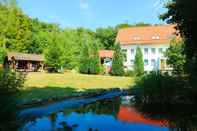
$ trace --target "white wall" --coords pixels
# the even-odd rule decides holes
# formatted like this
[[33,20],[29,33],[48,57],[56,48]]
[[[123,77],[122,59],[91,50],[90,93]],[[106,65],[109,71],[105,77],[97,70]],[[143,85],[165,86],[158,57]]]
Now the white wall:
[[[160,69],[160,60],[162,59],[166,59],[163,54],[163,53],[158,52],[161,47],[164,53],[169,46],[169,44],[163,44],[157,45],[153,44],[143,45],[135,44],[137,45],[131,44],[133,45],[121,45],[121,49],[123,50],[127,50],[126,55],[127,55],[127,59],[124,63],[124,65],[127,69],[132,70],[133,70],[133,65],[131,61],[133,60],[134,62],[136,50],[138,46],[140,47],[143,54],[143,59],[149,62],[148,63],[148,64],[144,66],[145,71],[149,71],[158,70]],[[151,49],[153,48],[155,49],[155,53],[152,53]],[[146,49],[144,48],[148,49],[148,53],[145,53],[144,49]],[[131,50],[134,49],[134,53],[132,55]],[[155,60],[155,65],[153,65],[153,60]]]

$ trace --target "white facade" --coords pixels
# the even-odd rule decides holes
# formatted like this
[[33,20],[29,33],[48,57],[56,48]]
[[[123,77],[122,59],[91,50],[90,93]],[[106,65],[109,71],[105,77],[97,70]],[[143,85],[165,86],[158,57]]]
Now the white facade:
[[143,54],[144,64],[144,70],[148,72],[150,71],[161,70],[165,68],[165,69],[167,68],[166,63],[166,58],[164,57],[164,53],[169,46],[169,44],[131,44],[127,45],[125,44],[121,44],[121,48],[124,55],[125,53],[125,58],[124,65],[127,70],[133,70],[135,57],[137,47],[141,47],[140,48]]

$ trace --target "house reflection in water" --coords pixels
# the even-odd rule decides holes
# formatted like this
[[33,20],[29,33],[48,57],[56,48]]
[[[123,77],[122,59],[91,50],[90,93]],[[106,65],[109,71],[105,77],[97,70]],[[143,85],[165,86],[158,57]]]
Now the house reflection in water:
[[137,111],[134,107],[126,106],[120,106],[120,109],[118,115],[117,114],[118,120],[131,123],[140,123],[153,125],[155,126],[168,127],[168,121],[166,120],[156,119],[152,120],[154,119],[149,119],[145,117],[147,116],[143,115]]

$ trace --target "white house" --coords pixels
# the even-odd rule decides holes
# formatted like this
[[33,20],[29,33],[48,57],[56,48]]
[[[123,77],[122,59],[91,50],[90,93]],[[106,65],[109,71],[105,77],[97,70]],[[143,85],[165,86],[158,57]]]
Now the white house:
[[174,27],[174,25],[159,25],[161,26],[157,26],[137,27],[133,27],[121,29],[119,31],[116,40],[116,42],[120,43],[122,51],[123,51],[124,57],[125,58],[124,65],[126,69],[131,70],[133,69],[135,56],[137,46],[138,47],[140,47],[143,54],[144,64],[144,68],[146,72],[157,70],[170,70],[169,66],[167,66],[166,61],[166,57],[165,59],[164,53],[169,46],[172,39],[176,37],[176,31]]

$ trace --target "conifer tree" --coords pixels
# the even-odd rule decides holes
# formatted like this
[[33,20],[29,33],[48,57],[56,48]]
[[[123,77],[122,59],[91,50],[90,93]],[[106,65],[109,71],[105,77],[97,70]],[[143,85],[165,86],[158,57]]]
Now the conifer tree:
[[143,55],[141,50],[140,47],[137,47],[136,52],[134,64],[134,70],[137,76],[140,76],[144,74],[144,68]]
[[112,61],[112,69],[111,74],[115,76],[120,76],[124,75],[124,70],[123,59],[123,55],[121,51],[120,44],[116,44],[115,46],[115,50]]
[[100,72],[100,62],[99,51],[98,46],[96,41],[93,45],[92,43],[91,49],[90,60],[90,73],[93,74],[99,74]]

